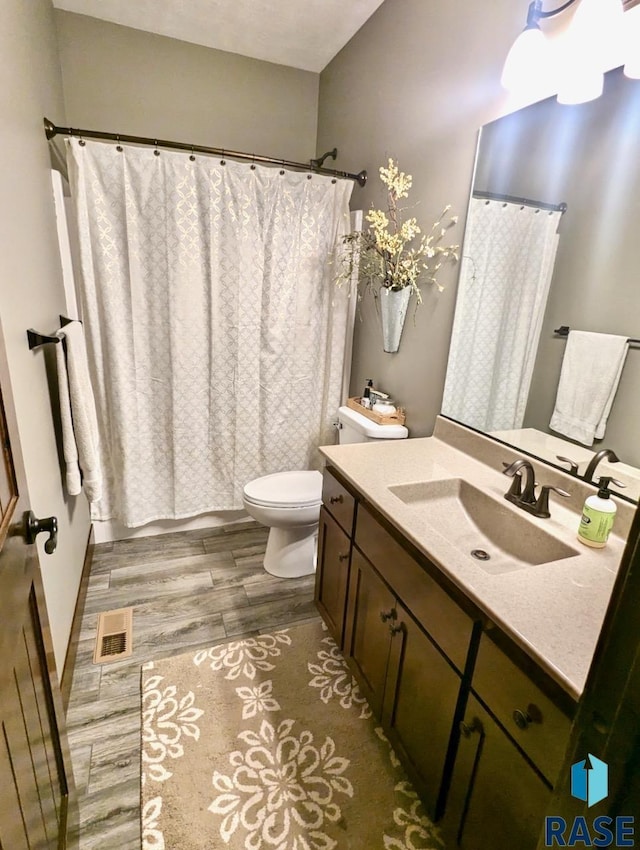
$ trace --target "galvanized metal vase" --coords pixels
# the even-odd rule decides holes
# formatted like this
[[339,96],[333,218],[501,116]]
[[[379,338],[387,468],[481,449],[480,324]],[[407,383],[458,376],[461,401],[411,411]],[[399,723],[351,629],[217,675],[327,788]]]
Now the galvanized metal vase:
[[393,353],[398,351],[408,306],[411,295],[411,287],[396,290],[381,286],[379,294],[379,301],[381,314],[384,352]]

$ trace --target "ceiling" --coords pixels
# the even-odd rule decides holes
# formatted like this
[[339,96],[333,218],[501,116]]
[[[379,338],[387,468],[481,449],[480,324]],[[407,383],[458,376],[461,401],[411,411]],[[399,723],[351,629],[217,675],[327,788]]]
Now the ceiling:
[[383,0],[273,0],[52,0],[55,8],[86,15],[137,29],[271,62],[319,73],[349,40],[381,4]]

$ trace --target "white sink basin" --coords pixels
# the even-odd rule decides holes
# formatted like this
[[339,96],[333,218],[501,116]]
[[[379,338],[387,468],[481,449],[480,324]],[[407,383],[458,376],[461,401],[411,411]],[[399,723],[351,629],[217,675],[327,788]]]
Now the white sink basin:
[[453,478],[440,480],[415,482],[388,486],[389,491],[407,505],[423,514],[426,521],[460,551],[471,559],[487,573],[500,574],[577,556],[581,553],[540,528],[538,522],[530,520],[528,515],[485,493],[463,479]]

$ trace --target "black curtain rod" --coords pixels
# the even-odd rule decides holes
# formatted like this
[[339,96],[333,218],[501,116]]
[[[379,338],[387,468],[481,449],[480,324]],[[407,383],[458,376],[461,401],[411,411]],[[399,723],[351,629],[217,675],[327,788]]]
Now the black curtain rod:
[[557,211],[563,214],[567,211],[567,203],[553,204],[530,199],[495,193],[478,191],[473,191],[473,197],[479,199],[501,201],[542,209],[540,210]]
[[119,134],[82,129],[66,128],[56,126],[49,119],[45,118],[44,123],[46,137],[49,141],[57,135],[64,135],[74,137],[99,139],[117,142],[137,144],[159,147],[195,153],[200,153],[274,165],[295,170],[308,171],[335,177],[354,180],[361,187],[365,185],[367,180],[367,170],[362,170],[358,174],[323,168],[323,162],[328,157],[336,158],[337,154],[336,148],[317,159],[312,159],[307,163],[303,163],[217,148],[123,134]]
[[[570,331],[571,330],[569,326],[561,326],[555,330],[554,328],[554,333],[559,336],[563,337],[567,337]],[[628,338],[627,341],[628,344],[640,344],[640,339]]]

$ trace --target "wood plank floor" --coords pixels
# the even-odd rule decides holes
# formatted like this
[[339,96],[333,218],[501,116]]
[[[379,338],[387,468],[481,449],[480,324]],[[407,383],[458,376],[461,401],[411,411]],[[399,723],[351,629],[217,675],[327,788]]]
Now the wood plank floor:
[[[140,850],[140,664],[266,630],[318,618],[313,601],[314,576],[286,580],[273,578],[261,567],[268,531],[253,521],[239,524],[96,545],[83,617],[67,717],[67,726],[79,803],[79,824],[72,837],[81,850]],[[95,665],[92,660],[99,612],[134,605],[133,655],[124,661]]]

